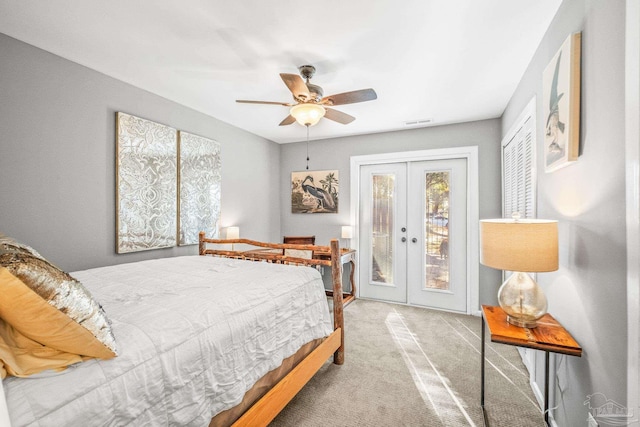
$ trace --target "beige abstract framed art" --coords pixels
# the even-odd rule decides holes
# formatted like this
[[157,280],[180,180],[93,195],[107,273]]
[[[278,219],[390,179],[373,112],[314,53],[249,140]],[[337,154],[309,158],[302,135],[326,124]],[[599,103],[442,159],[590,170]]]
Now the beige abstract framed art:
[[199,244],[199,231],[203,231],[213,238],[218,238],[221,207],[221,163],[220,144],[214,140],[182,131],[178,131],[179,159],[179,213],[178,242],[180,246]]
[[116,123],[116,246],[116,253],[125,253],[176,246],[177,207],[177,132],[174,128],[121,112],[117,112]]

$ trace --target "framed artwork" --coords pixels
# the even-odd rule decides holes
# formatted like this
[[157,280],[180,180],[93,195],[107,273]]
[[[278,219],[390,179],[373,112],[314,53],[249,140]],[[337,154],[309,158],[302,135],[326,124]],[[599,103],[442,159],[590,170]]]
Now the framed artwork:
[[543,136],[545,172],[551,172],[568,165],[578,159],[579,151],[580,105],[580,83],[581,33],[570,34],[543,73],[543,117],[545,121]]
[[197,244],[199,240],[198,232],[205,231],[207,237],[217,238],[220,218],[221,172],[220,144],[216,141],[182,131],[178,131],[179,157],[179,227],[178,237],[179,245],[188,245]]
[[338,170],[326,170],[322,171],[314,171],[292,172],[291,179],[291,199],[292,213],[338,213],[339,177]]
[[116,253],[126,253],[175,246],[176,242],[177,216],[177,131],[173,128],[128,114],[118,112],[116,119],[116,220],[117,232]]

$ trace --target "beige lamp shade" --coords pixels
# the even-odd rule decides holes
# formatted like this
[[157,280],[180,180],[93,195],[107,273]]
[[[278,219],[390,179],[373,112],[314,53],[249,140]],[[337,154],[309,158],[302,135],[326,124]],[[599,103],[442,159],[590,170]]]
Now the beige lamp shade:
[[353,236],[353,231],[351,226],[342,226],[341,231],[341,237],[344,239],[351,239]]
[[480,220],[481,234],[481,247],[480,262],[484,265],[502,270],[525,272],[550,272],[558,269],[558,232],[557,221],[549,220],[521,219],[517,220],[509,219]]
[[229,239],[238,239],[239,237],[239,227],[235,226],[231,226],[226,228],[226,238]]

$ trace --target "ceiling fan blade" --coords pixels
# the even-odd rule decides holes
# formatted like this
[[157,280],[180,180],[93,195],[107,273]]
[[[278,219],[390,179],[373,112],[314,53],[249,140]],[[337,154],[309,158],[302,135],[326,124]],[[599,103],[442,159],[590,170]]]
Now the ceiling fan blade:
[[292,74],[280,73],[282,79],[294,96],[294,98],[304,101],[308,100],[310,97],[309,91],[306,85],[303,80],[300,76],[296,74]]
[[340,111],[324,107],[326,111],[324,117],[342,124],[348,124],[355,120],[355,117],[349,115]]
[[293,116],[289,115],[278,125],[281,126],[289,125],[295,122],[296,120]]
[[281,102],[262,101],[244,100],[236,100],[236,102],[241,103],[260,104],[278,105],[287,106],[292,106],[293,104]]
[[373,89],[369,88],[370,89],[365,89],[348,92],[332,95],[327,96],[321,99],[320,103],[330,105],[341,105],[361,102],[373,100],[377,99],[377,94]]

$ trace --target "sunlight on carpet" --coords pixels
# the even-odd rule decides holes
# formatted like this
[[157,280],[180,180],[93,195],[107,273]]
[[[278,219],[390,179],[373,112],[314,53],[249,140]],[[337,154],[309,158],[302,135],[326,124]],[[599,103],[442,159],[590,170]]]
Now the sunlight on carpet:
[[[427,426],[432,427],[483,426],[480,406],[480,344],[481,322],[479,317],[432,310],[416,307],[358,299],[344,309],[345,327],[345,365],[339,366],[327,362],[311,380],[272,422],[271,427],[318,427]],[[543,417],[529,384],[529,375],[515,347],[486,342],[486,404],[491,427],[535,427],[544,425]]]
[[394,309],[387,317],[385,322],[403,356],[405,362],[412,375],[415,384],[426,404],[430,405],[442,422],[447,425],[463,425],[476,426],[465,409],[465,405],[451,389],[448,380],[442,376],[424,351],[414,335],[408,328],[401,315]]

